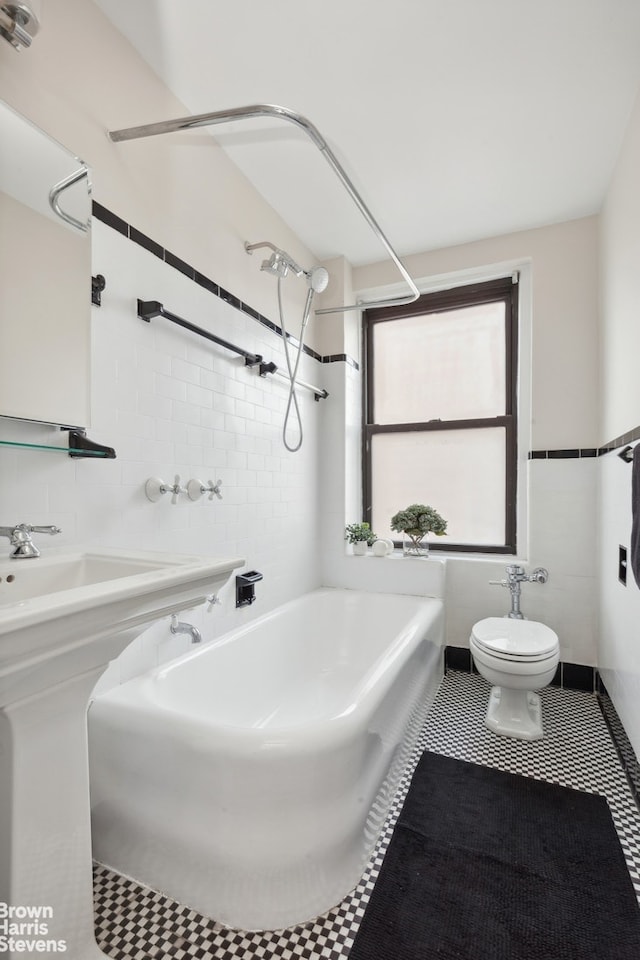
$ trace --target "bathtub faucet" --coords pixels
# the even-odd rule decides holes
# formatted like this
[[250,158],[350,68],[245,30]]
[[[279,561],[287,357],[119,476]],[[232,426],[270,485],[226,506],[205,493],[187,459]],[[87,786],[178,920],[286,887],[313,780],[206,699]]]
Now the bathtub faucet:
[[171,618],[170,632],[175,635],[182,634],[189,634],[191,637],[192,643],[199,643],[203,640],[200,631],[194,626],[188,623],[179,621],[177,615],[173,614]]

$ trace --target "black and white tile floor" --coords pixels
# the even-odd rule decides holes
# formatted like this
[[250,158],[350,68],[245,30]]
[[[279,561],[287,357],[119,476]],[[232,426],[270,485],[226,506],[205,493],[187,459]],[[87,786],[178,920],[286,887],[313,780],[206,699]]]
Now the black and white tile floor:
[[424,749],[607,796],[634,885],[640,901],[640,816],[595,697],[586,693],[551,687],[542,692],[545,738],[532,744],[499,737],[484,728],[483,719],[490,687],[477,675],[453,671],[447,673],[423,729],[414,758],[401,783],[396,800],[367,869],[358,887],[337,907],[310,924],[277,932],[251,933],[229,930],[166,898],[98,865],[95,874],[96,939],[104,952],[115,960],[255,960],[316,960],[346,960],[377,875],[418,756]]

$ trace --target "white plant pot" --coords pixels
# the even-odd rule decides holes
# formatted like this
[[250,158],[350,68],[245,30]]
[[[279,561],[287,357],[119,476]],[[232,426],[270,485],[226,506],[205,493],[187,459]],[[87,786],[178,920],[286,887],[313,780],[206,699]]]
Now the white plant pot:
[[368,545],[366,541],[358,541],[353,544],[353,554],[358,556],[362,556],[366,555],[368,549]]

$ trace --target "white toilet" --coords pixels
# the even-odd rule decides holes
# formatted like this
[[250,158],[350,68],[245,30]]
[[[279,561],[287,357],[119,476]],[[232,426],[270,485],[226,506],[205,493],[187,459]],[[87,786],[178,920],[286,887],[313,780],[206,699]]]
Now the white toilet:
[[485,722],[490,729],[500,735],[527,740],[534,740],[543,737],[540,696],[534,692],[548,685],[555,674],[559,660],[559,642],[556,633],[545,625],[538,622],[521,619],[489,617],[474,624],[470,639],[470,648],[477,670],[492,686]]

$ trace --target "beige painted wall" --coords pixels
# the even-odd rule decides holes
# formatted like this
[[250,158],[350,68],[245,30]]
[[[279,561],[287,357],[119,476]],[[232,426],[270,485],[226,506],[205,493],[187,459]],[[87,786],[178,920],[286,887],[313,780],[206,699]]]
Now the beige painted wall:
[[4,416],[50,420],[56,423],[86,425],[90,424],[90,314],[88,277],[91,265],[91,251],[86,235],[60,224],[0,191],[0,349],[0,409]]
[[[598,376],[597,340],[597,217],[582,219],[403,258],[408,270],[417,282],[457,271],[471,271],[495,264],[532,261],[532,346],[530,359],[532,387],[532,448],[537,449],[592,447],[596,444]],[[367,291],[397,282],[397,273],[389,262],[354,268],[354,289]]]
[[[105,131],[185,115],[190,112],[170,92],[90,0],[46,0],[42,28],[30,49],[17,52],[6,43],[0,44],[0,92],[5,101],[82,158],[93,168],[94,198],[270,318],[276,319],[275,279],[259,271],[260,253],[248,257],[242,243],[267,239],[288,250],[302,264],[317,261],[225,155],[208,131],[174,134],[121,144],[110,143]],[[292,278],[282,287],[286,305],[293,311],[290,329],[296,333],[306,293],[305,284]],[[312,321],[307,342],[314,343]]]
[[601,303],[602,401],[600,435],[603,444],[640,424],[640,372],[638,368],[640,353],[640,302],[638,284],[640,268],[640,100],[639,94],[601,215]]

